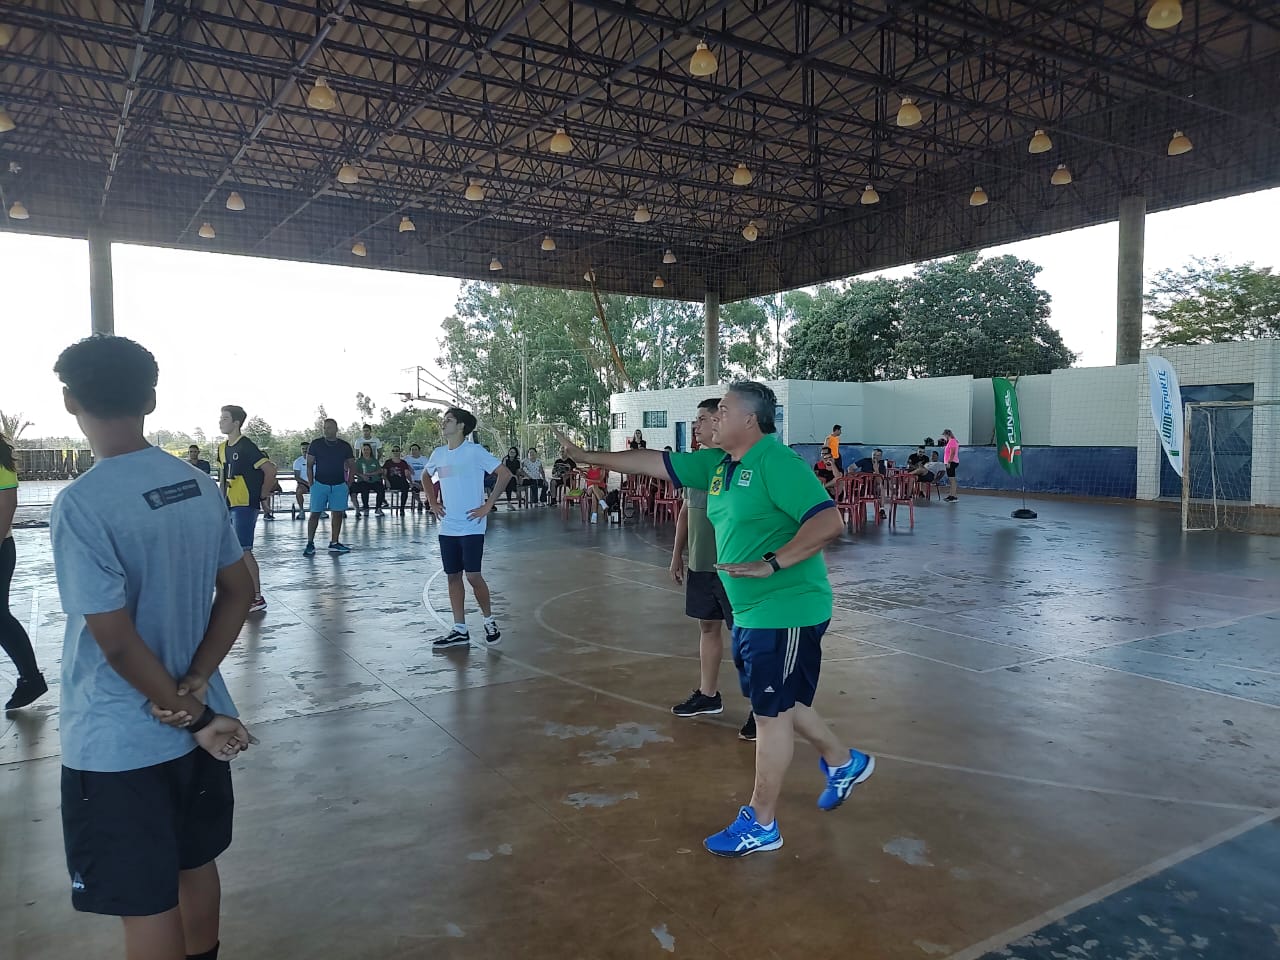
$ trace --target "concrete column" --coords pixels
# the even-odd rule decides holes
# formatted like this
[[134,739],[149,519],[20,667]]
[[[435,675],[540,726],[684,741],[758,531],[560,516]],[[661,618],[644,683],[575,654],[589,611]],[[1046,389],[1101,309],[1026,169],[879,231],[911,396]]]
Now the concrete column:
[[1119,241],[1118,245],[1116,365],[1134,364],[1139,361],[1142,339],[1144,236],[1146,203],[1144,196],[1122,197],[1119,204]]
[[713,386],[719,384],[719,328],[720,302],[718,293],[707,291],[705,299],[704,347],[704,385]]
[[93,334],[114,334],[113,284],[110,241],[110,237],[99,229],[91,228],[88,232],[90,263],[91,328]]

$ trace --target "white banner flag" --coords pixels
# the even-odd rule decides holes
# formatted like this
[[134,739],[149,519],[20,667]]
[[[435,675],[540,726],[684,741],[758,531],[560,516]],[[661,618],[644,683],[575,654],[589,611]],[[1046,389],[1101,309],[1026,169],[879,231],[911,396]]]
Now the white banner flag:
[[1184,432],[1183,408],[1178,380],[1175,370],[1164,356],[1148,355],[1147,360],[1149,371],[1151,408],[1153,419],[1164,450],[1174,471],[1181,477],[1183,473],[1183,453],[1182,448]]

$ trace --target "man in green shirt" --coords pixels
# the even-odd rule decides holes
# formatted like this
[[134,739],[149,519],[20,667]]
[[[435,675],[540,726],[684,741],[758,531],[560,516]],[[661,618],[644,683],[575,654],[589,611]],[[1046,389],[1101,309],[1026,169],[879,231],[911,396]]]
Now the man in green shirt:
[[703,845],[717,856],[738,857],[783,846],[775,814],[783,778],[792,758],[795,731],[819,749],[826,786],[817,802],[822,810],[836,809],[874,770],[874,757],[842,746],[812,706],[820,669],[822,637],[832,614],[832,591],[820,550],[844,531],[839,513],[807,463],[773,436],[776,396],[764,383],[734,383],[721,402],[712,440],[719,448],[684,454],[642,450],[617,453],[586,452],[561,436],[567,457],[619,471],[669,477],[678,485],[708,491],[708,516],[715,531],[719,570],[734,613],[734,657],[744,694],[750,697],[758,729],[755,784],[751,802],[726,829],[707,838]]
[[[734,627],[732,609],[716,568],[715,534],[707,515],[707,491],[687,488],[677,521],[670,572],[674,582],[685,585],[685,614],[699,621],[700,684],[686,700],[672,707],[673,714],[680,717],[721,714],[724,705],[717,686],[724,645],[723,624]],[[718,415],[720,398],[711,398],[700,403],[693,427],[695,449],[715,447],[712,435]],[[757,739],[753,715],[749,715],[739,733],[741,739],[751,741]],[[686,569],[684,553],[687,544],[688,561]]]

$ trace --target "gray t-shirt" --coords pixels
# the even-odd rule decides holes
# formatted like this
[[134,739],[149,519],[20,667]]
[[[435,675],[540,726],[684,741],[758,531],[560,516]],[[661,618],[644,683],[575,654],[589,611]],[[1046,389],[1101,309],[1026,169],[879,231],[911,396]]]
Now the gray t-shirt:
[[[85,615],[127,609],[143,641],[176,679],[186,672],[208,626],[218,570],[240,561],[243,554],[230,523],[225,501],[214,482],[158,448],[152,447],[102,460],[58,494],[51,512],[50,527],[58,589],[67,618],[63,652],[60,721],[63,764],[72,769],[100,772],[133,770],[177,759],[196,747],[189,732],[165,726],[151,716],[145,698],[111,667],[85,624]],[[216,671],[207,684],[207,703],[221,714],[236,715],[223,678]]]

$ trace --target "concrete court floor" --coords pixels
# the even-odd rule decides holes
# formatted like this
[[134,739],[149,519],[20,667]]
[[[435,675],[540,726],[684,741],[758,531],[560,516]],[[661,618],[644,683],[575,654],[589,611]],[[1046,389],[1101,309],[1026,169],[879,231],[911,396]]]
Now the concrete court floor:
[[[237,840],[224,858],[224,957],[239,960],[318,957],[371,958],[974,958],[1250,828],[1272,827],[1280,800],[1280,643],[1279,538],[1180,533],[1173,511],[1042,501],[1038,522],[1012,521],[1008,499],[972,496],[918,510],[915,531],[872,527],[827,551],[837,598],[817,705],[843,736],[880,757],[877,773],[841,810],[824,815],[813,804],[821,785],[812,749],[799,745],[782,806],[783,850],[730,862],[705,854],[700,840],[729,821],[751,793],[752,748],[734,736],[744,711],[731,664],[725,664],[726,713],[717,719],[677,720],[667,710],[696,684],[696,625],[682,617],[682,593],[666,576],[672,529],[587,527],[555,510],[500,511],[491,522],[485,566],[505,633],[501,649],[433,653],[424,643],[449,621],[432,520],[416,517],[362,521],[349,528],[350,556],[303,558],[301,523],[259,524],[258,549],[270,610],[248,623],[223,672],[260,745],[236,762]],[[5,717],[0,738],[0,958],[119,957],[119,924],[71,911],[60,836],[57,689],[35,708]],[[57,675],[62,626],[45,530],[21,530],[13,609],[29,625],[50,680]],[[1212,956],[1169,950],[1113,956]]]

